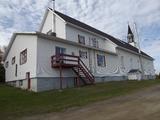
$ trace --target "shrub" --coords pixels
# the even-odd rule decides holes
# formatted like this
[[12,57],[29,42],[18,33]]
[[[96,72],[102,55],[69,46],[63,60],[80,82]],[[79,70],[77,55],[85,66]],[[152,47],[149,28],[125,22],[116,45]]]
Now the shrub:
[[3,83],[5,82],[5,71],[4,67],[0,62],[0,82]]
[[156,74],[156,79],[160,79],[160,73],[158,74]]

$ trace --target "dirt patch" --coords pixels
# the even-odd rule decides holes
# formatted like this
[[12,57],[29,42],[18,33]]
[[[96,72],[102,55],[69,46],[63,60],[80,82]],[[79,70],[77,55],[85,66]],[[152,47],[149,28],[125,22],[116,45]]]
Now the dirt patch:
[[137,93],[136,93],[130,95],[118,97],[108,100],[91,104],[90,105],[79,108],[72,108],[67,110],[63,112],[56,113],[52,113],[41,115],[32,116],[28,117],[21,118],[20,120],[159,120],[160,118],[160,85],[154,87],[148,88]]

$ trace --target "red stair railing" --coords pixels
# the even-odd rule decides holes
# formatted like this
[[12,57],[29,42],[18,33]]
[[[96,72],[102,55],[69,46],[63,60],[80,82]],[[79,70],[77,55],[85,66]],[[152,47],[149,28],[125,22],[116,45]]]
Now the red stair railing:
[[[82,77],[80,78],[87,83],[87,81],[89,81],[91,85],[92,84],[96,81],[94,81],[94,77],[93,75],[84,63],[80,58],[79,56],[76,56],[64,54],[57,54],[59,55],[55,55],[51,57],[51,66],[54,68],[57,64],[59,68],[60,66],[60,68],[66,65],[70,65],[71,68],[72,66],[72,68],[77,75],[78,77]],[[83,72],[83,77],[80,73],[80,70],[82,74]],[[86,79],[83,79],[84,76]]]

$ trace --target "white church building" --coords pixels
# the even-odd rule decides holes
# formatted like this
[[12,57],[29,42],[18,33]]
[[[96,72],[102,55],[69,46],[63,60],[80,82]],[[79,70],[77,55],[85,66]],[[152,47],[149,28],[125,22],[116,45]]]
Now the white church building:
[[135,41],[134,36],[129,26],[128,27],[128,43],[118,39],[79,21],[61,13],[57,11],[52,11],[52,9],[48,8],[45,13],[39,32],[27,33],[14,33],[11,39],[6,52],[4,56],[6,75],[6,82],[11,85],[25,89],[28,89],[36,92],[54,89],[61,89],[71,87],[94,84],[99,82],[103,82],[116,80],[128,80],[155,79],[155,72],[153,63],[154,59],[150,56],[143,52],[138,49]]

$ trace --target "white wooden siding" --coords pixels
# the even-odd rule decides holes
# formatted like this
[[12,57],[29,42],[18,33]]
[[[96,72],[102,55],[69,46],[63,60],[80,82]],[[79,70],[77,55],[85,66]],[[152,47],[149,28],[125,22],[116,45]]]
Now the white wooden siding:
[[[53,23],[53,29],[55,27],[56,26],[55,30],[57,37],[65,39],[66,37],[66,33],[65,22],[54,14],[55,20],[56,22],[55,21],[55,26],[54,25]],[[42,27],[42,30],[39,32],[46,33],[51,30],[52,30],[52,15],[53,13],[50,11],[48,11],[46,18]]]
[[114,53],[116,53],[116,45],[110,41],[106,39],[95,35],[81,29],[79,29],[68,24],[66,24],[66,39],[74,42],[78,42],[78,35],[81,35],[85,37],[85,44],[88,45],[92,46],[90,39],[91,38],[96,38],[97,41],[98,39],[98,44],[99,48],[106,49],[104,50],[110,51]]
[[[121,58],[119,57],[124,56],[124,68],[125,66],[124,73],[126,74],[132,69],[137,69],[141,70],[140,60],[139,55],[134,54],[123,50],[118,49],[117,51],[118,51],[119,60],[119,64],[121,64],[120,61],[121,63]],[[144,70],[145,75],[155,75],[153,63],[153,61],[145,58],[143,56],[142,62]],[[131,63],[130,58],[131,60],[132,58],[132,66]]]
[[[43,39],[39,38],[41,39],[38,39],[38,46],[37,57],[38,59],[37,64],[38,62],[37,69],[37,77],[59,77],[59,69],[51,68],[51,56],[54,55],[55,55],[55,47],[57,46],[61,47],[66,48],[66,54],[72,55],[73,52],[75,55],[79,55],[79,50],[80,50],[77,46],[69,45],[62,43],[50,40]],[[63,76],[67,77],[71,77],[75,76],[73,71],[72,70],[64,69],[63,72]],[[88,59],[82,59],[85,63],[88,62]],[[85,50],[88,52],[88,50],[86,49],[82,49]]]
[[46,16],[45,20],[43,24],[42,29],[40,32],[45,33],[49,32],[48,31],[52,29],[52,13],[50,12],[48,12]]
[[[26,79],[26,72],[30,72],[31,77],[36,77],[36,68],[37,60],[36,62],[37,56],[36,57],[37,53],[37,37],[32,35],[17,35],[13,43],[11,48],[5,61],[6,63],[8,60],[9,64],[8,68],[6,68],[6,82],[13,81],[13,80],[17,80]],[[20,64],[20,52],[21,52],[25,49],[27,49],[27,62],[25,64],[21,65]],[[12,65],[12,57],[16,56],[16,60],[14,65]],[[17,72],[17,78],[15,75],[15,68],[16,64],[18,65]]]

